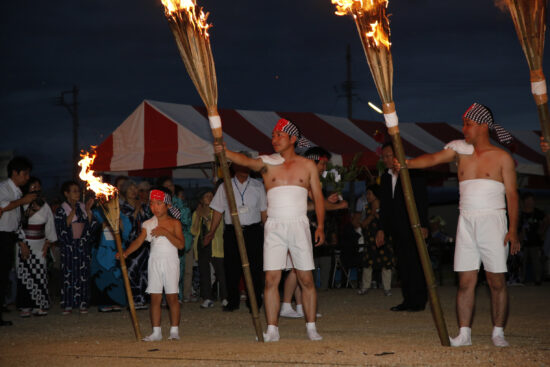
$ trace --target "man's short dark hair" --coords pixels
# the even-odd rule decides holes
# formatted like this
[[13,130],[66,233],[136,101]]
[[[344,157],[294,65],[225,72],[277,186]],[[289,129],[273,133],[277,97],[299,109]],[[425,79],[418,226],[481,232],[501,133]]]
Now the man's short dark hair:
[[391,146],[392,150],[393,152],[393,147],[392,143],[388,141],[389,142],[384,143],[382,146],[382,150],[389,146],[390,148]]
[[529,191],[524,193],[521,196],[521,200],[523,201],[527,199],[532,198],[534,199],[535,197],[534,193]]
[[17,173],[27,170],[31,171],[32,169],[32,165],[31,161],[27,158],[23,156],[16,156],[10,160],[7,166],[7,170],[8,176],[9,177],[11,178],[14,171]]
[[325,149],[319,146],[316,146],[309,148],[304,154],[305,157],[308,158],[313,156],[317,158],[318,156],[318,159],[314,159],[314,160],[317,164],[321,158],[325,158],[328,160],[332,159],[331,158],[331,153],[329,152]]

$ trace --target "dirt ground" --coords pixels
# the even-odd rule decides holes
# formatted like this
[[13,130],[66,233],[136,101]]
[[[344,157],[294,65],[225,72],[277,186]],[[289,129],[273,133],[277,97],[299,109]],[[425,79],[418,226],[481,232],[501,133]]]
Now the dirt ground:
[[[500,349],[493,346],[490,339],[491,328],[488,288],[480,286],[477,291],[476,315],[472,332],[473,346],[461,348],[441,347],[430,310],[414,313],[389,311],[390,307],[401,301],[400,290],[396,288],[392,297],[385,297],[380,290],[374,290],[366,296],[357,296],[354,289],[334,289],[319,294],[319,311],[323,316],[317,321],[319,331],[324,338],[321,342],[312,342],[307,339],[303,320],[281,319],[280,324],[281,341],[277,343],[257,343],[250,315],[243,303],[240,310],[230,313],[222,312],[218,302],[213,309],[200,309],[197,303],[182,305],[181,340],[176,342],[166,340],[154,343],[136,342],[128,312],[100,314],[93,308],[88,315],[73,314],[63,317],[55,307],[47,317],[20,319],[14,310],[4,316],[14,322],[14,326],[0,328],[0,366],[178,366],[281,366],[285,365],[346,366],[368,365],[389,366],[550,366],[550,284],[541,286],[510,287],[510,316],[506,331],[511,347]],[[438,288],[449,332],[454,335],[457,331],[454,308],[455,289],[452,285]],[[148,311],[138,311],[142,333],[147,336],[150,331]],[[163,311],[163,333],[166,338],[168,331],[168,313]],[[262,322],[265,329],[265,319],[262,315]]]

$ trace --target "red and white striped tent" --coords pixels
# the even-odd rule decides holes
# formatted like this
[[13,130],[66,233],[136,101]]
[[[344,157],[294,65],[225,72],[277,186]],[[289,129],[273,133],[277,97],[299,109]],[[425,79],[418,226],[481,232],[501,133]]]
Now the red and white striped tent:
[[[172,174],[176,177],[190,177],[175,167],[191,166],[213,161],[212,136],[205,109],[201,107],[145,100],[136,109],[97,149],[98,154],[93,167],[96,171],[125,173],[136,176],[146,176]],[[271,132],[277,121],[282,117],[294,122],[309,140],[335,154],[336,161],[347,164],[357,152],[362,152],[362,163],[373,168],[378,160],[376,151],[380,144],[374,138],[377,131],[386,132],[385,126],[382,122],[351,119],[314,113],[262,111],[222,109],[220,113],[223,125],[224,139],[229,149],[237,151],[251,151],[261,153],[272,153]],[[416,156],[441,150],[446,143],[455,139],[462,139],[461,125],[434,122],[430,123],[399,123],[406,155]],[[510,131],[514,137],[513,156],[517,163],[517,173],[531,175],[544,175],[544,157],[538,148],[540,132],[531,130]],[[443,170],[450,170],[447,165]]]

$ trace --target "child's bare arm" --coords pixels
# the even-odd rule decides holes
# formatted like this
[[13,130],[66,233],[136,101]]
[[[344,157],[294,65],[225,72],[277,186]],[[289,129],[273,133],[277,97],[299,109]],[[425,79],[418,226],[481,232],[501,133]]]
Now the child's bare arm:
[[[135,251],[140,248],[144,241],[145,241],[147,233],[145,229],[142,229],[141,233],[140,234],[130,245],[123,253],[124,257],[125,258]],[[118,259],[120,258],[118,251],[115,255],[115,258]]]
[[165,227],[160,226],[160,225],[153,229],[151,233],[155,236],[163,236],[167,238],[176,248],[181,249],[185,248],[185,240],[183,234],[181,223],[179,220],[174,219],[164,225],[169,225],[170,229],[166,229]]

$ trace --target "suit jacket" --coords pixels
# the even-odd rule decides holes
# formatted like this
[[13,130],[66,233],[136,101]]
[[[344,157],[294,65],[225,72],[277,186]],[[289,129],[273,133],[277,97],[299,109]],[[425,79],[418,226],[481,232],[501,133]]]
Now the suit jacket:
[[[414,241],[414,236],[412,231],[406,206],[400,177],[398,177],[393,197],[392,196],[392,190],[391,175],[386,171],[381,178],[380,209],[380,215],[382,228],[386,235],[391,235],[395,239],[409,240]],[[421,226],[428,229],[428,196],[427,192],[426,181],[422,172],[417,170],[409,170],[413,192],[417,208]]]

